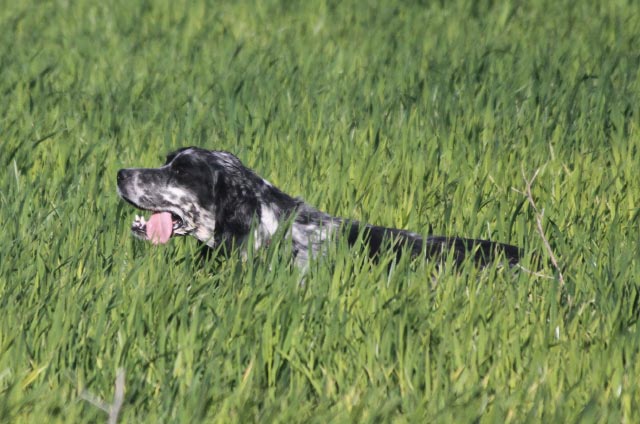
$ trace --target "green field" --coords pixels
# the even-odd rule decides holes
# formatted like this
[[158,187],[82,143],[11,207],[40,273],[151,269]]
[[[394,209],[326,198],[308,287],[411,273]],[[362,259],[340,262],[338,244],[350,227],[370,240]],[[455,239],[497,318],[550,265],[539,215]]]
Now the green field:
[[[4,1],[0,10],[0,422],[107,422],[99,400],[119,411],[118,422],[488,422],[640,422],[640,3],[636,1],[507,0],[503,1],[211,1]],[[404,258],[387,272],[388,259],[374,265],[340,244],[312,265],[301,286],[299,272],[289,266],[286,241],[247,259],[201,262],[195,239],[179,238],[159,248],[132,238],[128,229],[136,211],[117,197],[115,176],[119,167],[160,166],[167,151],[186,145],[228,150],[281,189],[333,214],[420,232],[495,239],[525,248],[524,267],[535,269],[533,257],[543,258],[535,273],[492,266],[481,272],[468,263],[459,270]],[[537,170],[531,192],[538,214],[523,192]],[[554,268],[542,234],[559,263]],[[118,374],[124,378],[124,390],[114,388]]]

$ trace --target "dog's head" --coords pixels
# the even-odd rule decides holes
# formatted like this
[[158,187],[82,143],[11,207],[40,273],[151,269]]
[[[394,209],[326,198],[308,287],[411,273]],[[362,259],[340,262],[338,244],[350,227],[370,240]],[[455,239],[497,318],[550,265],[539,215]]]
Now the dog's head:
[[204,243],[213,246],[232,232],[234,237],[242,237],[249,231],[252,217],[259,212],[259,204],[256,195],[258,185],[265,182],[241,164],[238,158],[227,152],[206,150],[194,147],[187,147],[169,154],[164,165],[159,168],[136,168],[119,170],[117,176],[118,193],[125,200],[141,210],[152,212],[151,218],[137,217],[131,228],[133,233],[140,238],[158,243],[165,243],[171,236],[191,234]]

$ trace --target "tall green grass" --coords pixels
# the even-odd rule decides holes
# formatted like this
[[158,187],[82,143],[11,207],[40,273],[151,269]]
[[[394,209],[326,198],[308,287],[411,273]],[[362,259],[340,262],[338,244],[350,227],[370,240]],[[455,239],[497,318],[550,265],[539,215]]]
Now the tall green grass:
[[[2,2],[0,9],[0,350],[0,422],[101,422],[108,416],[86,399],[90,394],[111,403],[118,369],[124,372],[126,387],[121,422],[385,422],[635,422],[640,419],[639,254],[640,5],[631,1],[352,1],[334,2],[70,1]],[[491,267],[435,270],[433,263],[402,261],[387,272],[387,262],[372,264],[340,245],[311,267],[304,280],[288,264],[285,246],[274,246],[245,263],[235,256],[221,263],[200,261],[196,241],[181,238],[159,248],[134,240],[127,231],[135,211],[116,197],[115,172],[123,166],[157,166],[169,150],[186,145],[229,150],[276,185],[331,213],[421,232],[489,238],[523,246],[528,267],[533,256],[542,257],[542,276]],[[561,288],[536,225],[536,215],[521,191],[538,168],[532,192],[566,283]]]

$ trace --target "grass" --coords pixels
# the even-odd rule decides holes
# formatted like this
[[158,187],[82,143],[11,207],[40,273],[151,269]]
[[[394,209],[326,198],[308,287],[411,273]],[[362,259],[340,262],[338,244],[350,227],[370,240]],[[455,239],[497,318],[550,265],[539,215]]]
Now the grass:
[[[125,376],[124,402],[118,416],[120,422],[525,422],[637,422],[640,418],[639,254],[640,6],[632,1],[371,1],[254,2],[154,1],[58,1],[2,2],[0,9],[0,164],[0,422],[101,422],[108,415],[85,398],[93,396],[111,404],[119,369]],[[417,231],[488,238],[521,245],[526,251],[525,266],[535,254],[543,258],[542,276],[496,269],[435,270],[432,263],[400,261],[389,274],[385,264],[371,264],[339,245],[322,261],[313,264],[303,286],[285,258],[287,246],[273,246],[245,264],[236,257],[222,263],[199,263],[195,241],[182,238],[160,248],[131,239],[128,228],[135,211],[117,199],[114,174],[123,166],[157,166],[169,150],[185,145],[230,150],[269,181],[333,214]],[[531,191],[566,284],[561,286],[536,225],[536,213],[524,195],[526,180],[540,169]]]

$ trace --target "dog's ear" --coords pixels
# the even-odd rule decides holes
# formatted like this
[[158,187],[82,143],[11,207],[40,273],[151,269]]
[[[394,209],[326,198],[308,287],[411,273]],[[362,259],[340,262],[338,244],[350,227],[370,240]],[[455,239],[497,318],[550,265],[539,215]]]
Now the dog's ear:
[[166,165],[170,163],[178,154],[186,150],[192,148],[190,147],[184,147],[169,153],[166,157],[164,165]]
[[216,232],[225,240],[241,239],[249,234],[253,220],[260,215],[261,206],[255,190],[248,186],[245,177],[235,169],[231,169],[219,164],[211,166],[213,177],[213,189],[215,204]]

